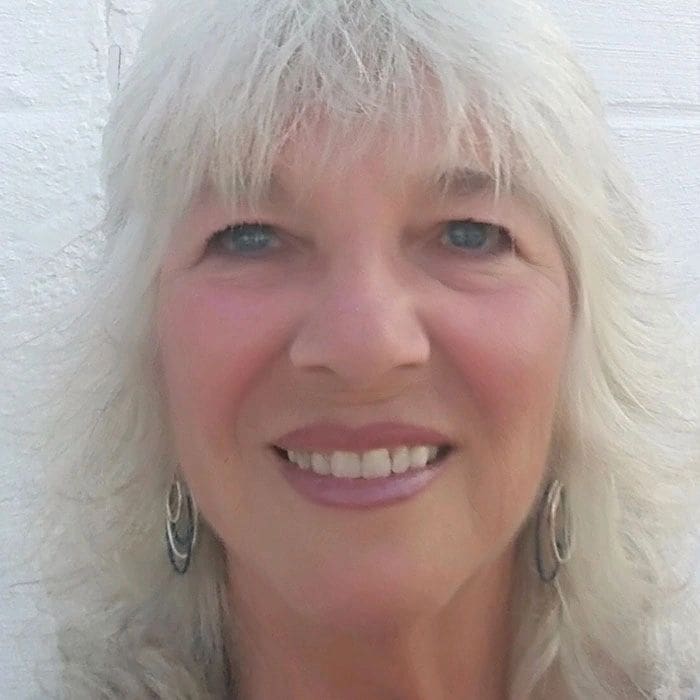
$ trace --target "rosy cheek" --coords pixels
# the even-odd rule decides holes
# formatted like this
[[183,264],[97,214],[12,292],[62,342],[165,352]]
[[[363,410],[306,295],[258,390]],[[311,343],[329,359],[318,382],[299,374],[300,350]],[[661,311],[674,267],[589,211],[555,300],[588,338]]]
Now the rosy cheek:
[[176,419],[187,420],[188,424],[203,434],[213,448],[225,435],[230,439],[234,418],[233,413],[264,368],[269,365],[271,356],[280,351],[290,315],[280,298],[267,292],[251,292],[205,281],[184,281],[170,285],[162,296],[159,313],[159,333],[161,340],[161,356],[169,400]]
[[535,287],[510,286],[487,293],[464,297],[449,306],[451,313],[443,315],[441,324],[442,344],[461,376],[465,389],[479,406],[484,429],[511,435],[519,422],[526,428],[538,412],[548,417],[553,405],[568,339],[569,314],[564,297],[549,296]]

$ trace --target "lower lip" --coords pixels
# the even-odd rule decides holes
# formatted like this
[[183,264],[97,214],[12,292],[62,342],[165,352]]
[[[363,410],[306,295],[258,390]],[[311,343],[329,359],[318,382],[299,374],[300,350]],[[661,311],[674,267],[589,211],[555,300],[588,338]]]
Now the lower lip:
[[282,473],[295,490],[315,503],[332,506],[350,508],[368,508],[386,505],[408,499],[425,489],[443,470],[447,457],[443,458],[432,466],[420,469],[412,469],[402,474],[394,474],[390,476],[370,479],[356,478],[340,478],[331,476],[319,475],[310,470],[304,470],[278,456],[282,464]]

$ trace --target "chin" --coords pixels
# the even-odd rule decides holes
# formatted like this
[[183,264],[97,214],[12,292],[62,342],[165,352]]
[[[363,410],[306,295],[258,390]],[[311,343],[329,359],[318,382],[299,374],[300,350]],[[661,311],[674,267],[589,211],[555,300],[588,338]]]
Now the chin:
[[406,564],[402,567],[382,566],[362,569],[349,566],[339,567],[333,577],[327,568],[323,576],[323,586],[319,585],[319,579],[309,582],[300,596],[301,610],[305,616],[330,629],[337,627],[346,631],[353,628],[366,634],[374,629],[378,633],[384,633],[395,627],[411,623],[420,617],[434,615],[443,607],[458,588],[461,581],[457,580],[450,581],[423,573],[419,565],[410,566]]

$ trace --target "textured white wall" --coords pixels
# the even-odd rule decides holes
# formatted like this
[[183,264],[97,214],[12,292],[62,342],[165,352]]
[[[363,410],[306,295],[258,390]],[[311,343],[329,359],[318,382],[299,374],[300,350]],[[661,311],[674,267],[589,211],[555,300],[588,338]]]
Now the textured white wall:
[[[36,488],[35,461],[23,438],[24,427],[16,412],[33,380],[52,359],[35,351],[29,339],[42,327],[43,313],[80,289],[92,262],[89,230],[98,219],[102,199],[97,176],[100,134],[110,97],[116,85],[117,46],[122,48],[124,64],[128,64],[151,0],[0,0],[0,124],[2,163],[0,171],[0,380],[0,581],[0,700],[42,697],[29,678],[33,663],[42,663],[50,652],[50,625],[38,609],[31,563],[21,560],[33,531],[29,517]],[[697,0],[549,0],[577,45],[582,60],[592,72],[609,106],[609,117],[625,155],[640,184],[663,239],[677,255],[680,273],[687,279],[689,312],[700,318],[700,28],[700,7]]]

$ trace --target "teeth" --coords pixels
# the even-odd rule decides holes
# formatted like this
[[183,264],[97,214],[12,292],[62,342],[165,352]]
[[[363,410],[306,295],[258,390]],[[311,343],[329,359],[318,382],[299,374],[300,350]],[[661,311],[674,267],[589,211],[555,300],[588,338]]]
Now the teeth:
[[330,463],[328,459],[324,456],[318,453],[311,453],[311,469],[316,473],[323,475],[328,475],[330,472]]
[[362,465],[359,457],[356,453],[339,451],[332,453],[330,461],[332,475],[337,477],[356,478],[361,476],[362,470]]
[[368,479],[386,477],[392,473],[400,474],[412,469],[421,469],[434,460],[438,452],[438,446],[401,446],[396,448],[371,450],[360,454],[346,451],[336,451],[328,455],[314,452],[294,451],[287,451],[287,459],[304,469],[309,469],[320,475],[331,475],[341,478],[363,478]]
[[392,469],[392,464],[388,449],[377,449],[366,452],[362,455],[362,476],[366,479],[390,476]]
[[393,450],[391,455],[392,463],[392,471],[397,474],[404,473],[411,466],[410,452],[410,448],[402,446]]
[[426,466],[429,456],[429,447],[420,446],[419,447],[415,447],[410,450],[410,468],[421,468]]
[[306,453],[300,452],[289,451],[288,455],[288,459],[294,462],[303,469],[309,469],[311,466],[311,457],[310,453]]

